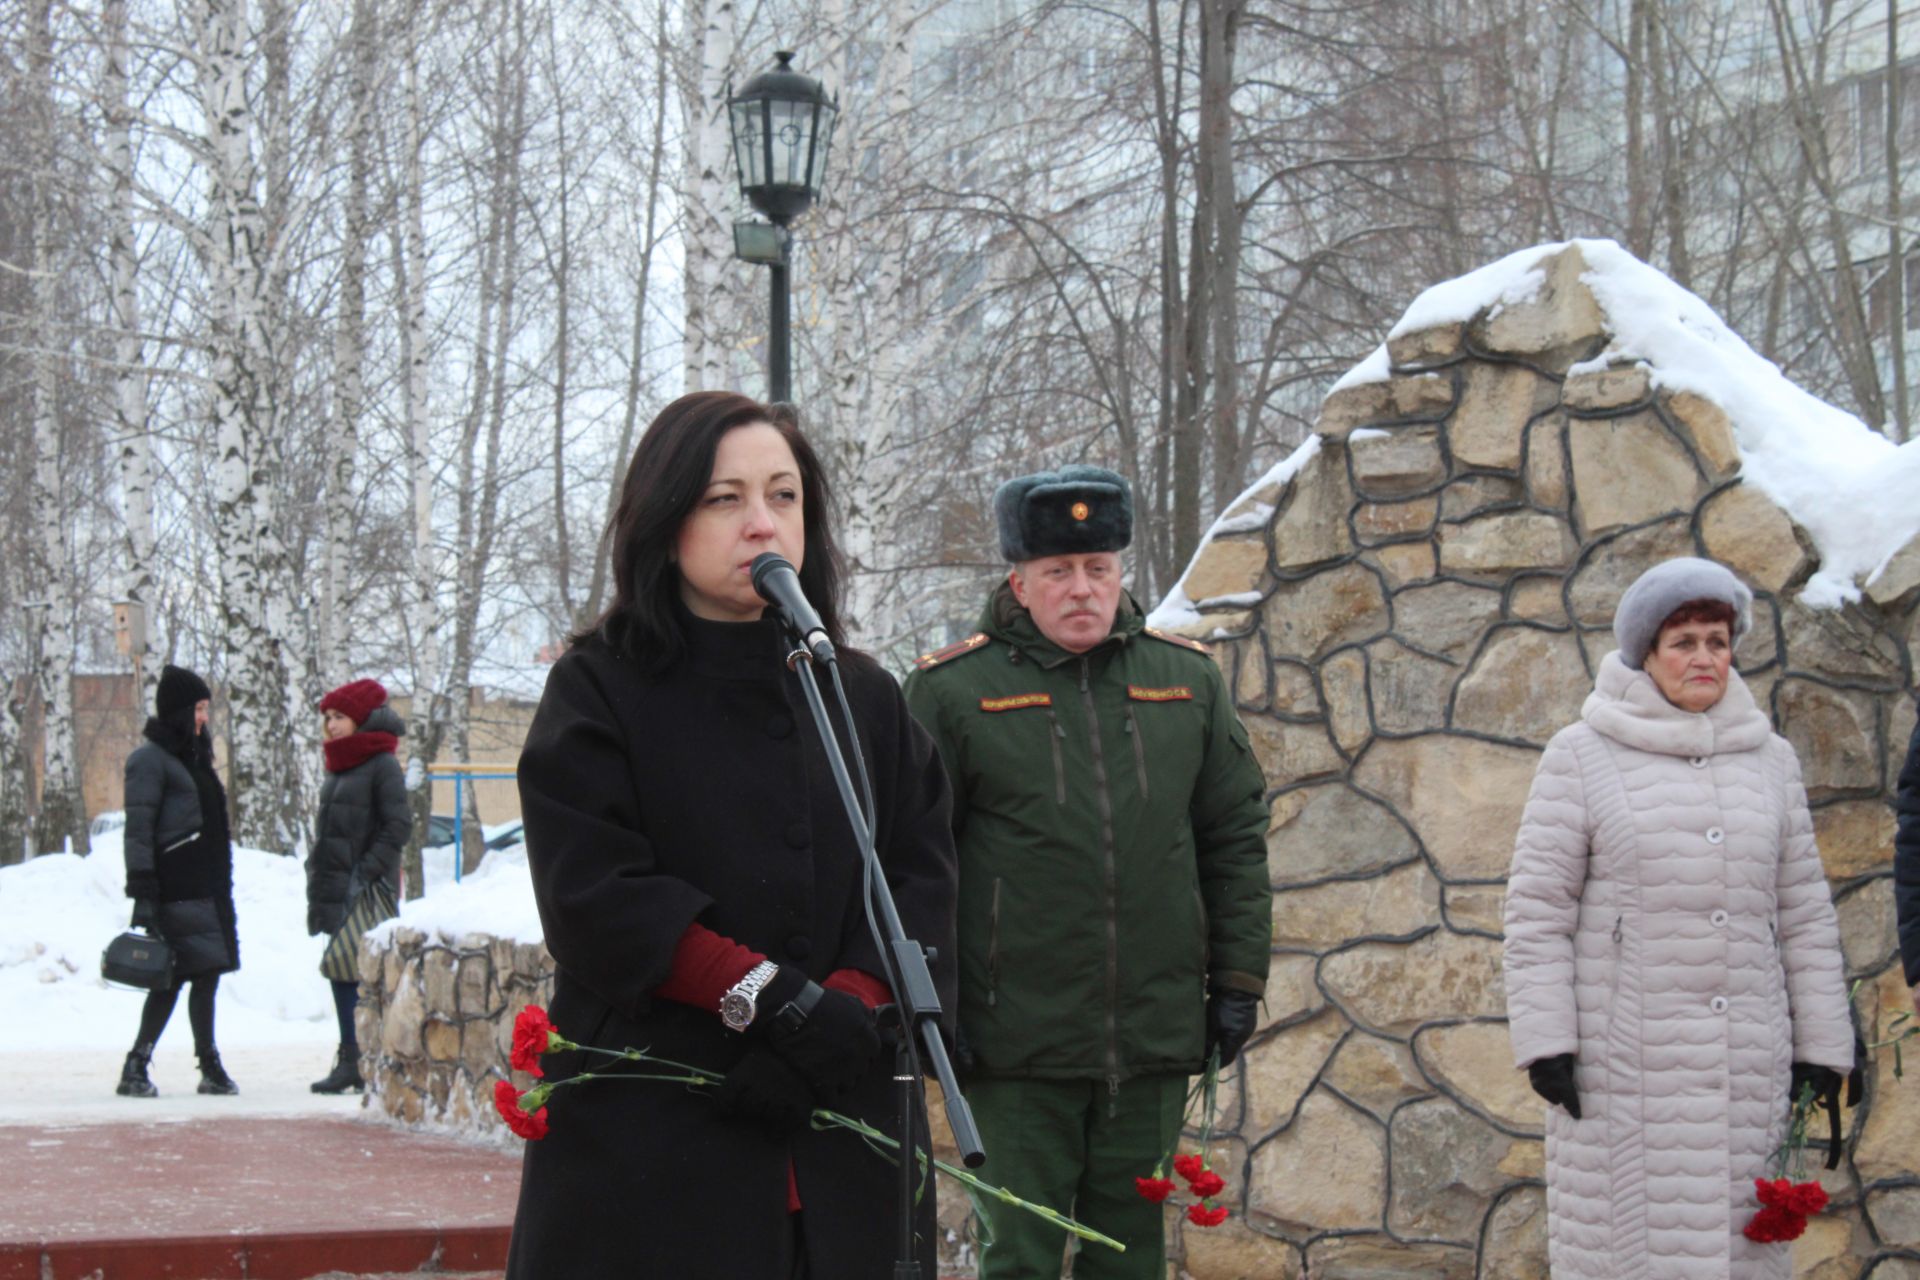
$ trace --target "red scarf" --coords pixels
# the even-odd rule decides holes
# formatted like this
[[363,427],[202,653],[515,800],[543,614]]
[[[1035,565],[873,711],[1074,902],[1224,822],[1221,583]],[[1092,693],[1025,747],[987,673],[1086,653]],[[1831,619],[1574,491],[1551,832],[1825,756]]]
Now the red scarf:
[[380,753],[395,753],[399,739],[392,733],[373,731],[361,731],[343,737],[324,741],[325,767],[328,773],[341,773],[351,769]]

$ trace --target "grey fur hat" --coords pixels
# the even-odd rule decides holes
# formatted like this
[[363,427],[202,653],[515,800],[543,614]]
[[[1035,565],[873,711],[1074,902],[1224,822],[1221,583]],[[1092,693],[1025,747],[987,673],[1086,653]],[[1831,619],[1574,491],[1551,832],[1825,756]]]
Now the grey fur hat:
[[1678,607],[1695,600],[1716,600],[1730,605],[1736,611],[1731,635],[1736,644],[1751,627],[1752,592],[1725,567],[1712,561],[1689,556],[1663,561],[1644,572],[1622,595],[1615,614],[1614,633],[1622,662],[1630,668],[1639,669],[1658,638],[1661,625]]
[[1011,479],[998,488],[993,498],[1002,555],[1015,564],[1046,556],[1123,550],[1130,544],[1133,518],[1131,494],[1127,481],[1113,471],[1076,463],[1054,471],[1040,472]]

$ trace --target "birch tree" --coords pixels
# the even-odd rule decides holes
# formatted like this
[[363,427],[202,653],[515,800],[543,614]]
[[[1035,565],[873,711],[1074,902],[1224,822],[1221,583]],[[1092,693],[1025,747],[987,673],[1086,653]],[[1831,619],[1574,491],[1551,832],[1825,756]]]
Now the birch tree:
[[732,254],[731,203],[727,194],[734,178],[726,99],[736,51],[736,0],[698,0],[698,59],[682,93],[686,147],[681,192],[684,295],[683,300],[685,391],[731,388],[725,341],[731,288],[729,266]]

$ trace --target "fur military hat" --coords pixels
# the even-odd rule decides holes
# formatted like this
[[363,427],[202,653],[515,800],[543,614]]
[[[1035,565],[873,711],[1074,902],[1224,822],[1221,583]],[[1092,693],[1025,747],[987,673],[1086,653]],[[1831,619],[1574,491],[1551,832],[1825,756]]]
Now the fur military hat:
[[1692,557],[1679,557],[1657,564],[1641,575],[1622,596],[1615,614],[1614,633],[1622,662],[1630,668],[1639,669],[1657,641],[1663,622],[1683,605],[1700,599],[1722,602],[1734,609],[1731,637],[1736,643],[1751,626],[1752,592],[1727,568],[1713,561]]
[[1003,558],[1015,564],[1047,556],[1124,550],[1130,544],[1133,519],[1131,494],[1127,481],[1115,472],[1092,466],[1076,464],[1011,479],[1000,486],[993,498]]
[[169,664],[164,667],[156,689],[155,706],[156,715],[163,721],[183,710],[189,710],[201,700],[211,700],[211,690],[202,678],[188,669]]

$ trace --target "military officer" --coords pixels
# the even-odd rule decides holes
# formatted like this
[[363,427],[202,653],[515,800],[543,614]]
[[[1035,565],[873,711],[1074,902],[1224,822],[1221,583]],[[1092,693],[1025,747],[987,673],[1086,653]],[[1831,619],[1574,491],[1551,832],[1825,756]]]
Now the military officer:
[[[1130,544],[1133,505],[1125,479],[1099,467],[1073,466],[1009,480],[994,495],[999,537],[1010,571],[988,599],[977,634],[920,660],[904,686],[910,708],[935,739],[952,782],[959,861],[960,1065],[996,1183],[1074,1215],[1128,1245],[1126,1254],[1085,1246],[1074,1263],[1075,1280],[1164,1277],[1163,1212],[1135,1190],[1179,1134],[1188,1080],[1217,1049],[1222,1064],[1232,1063],[1255,1028],[1271,950],[1271,892],[1266,868],[1264,783],[1220,673],[1202,645],[1152,630],[1122,583],[1120,551]],[[981,1251],[981,1280],[1058,1280],[1064,1238],[1044,1221],[979,1203],[990,1240]]]

